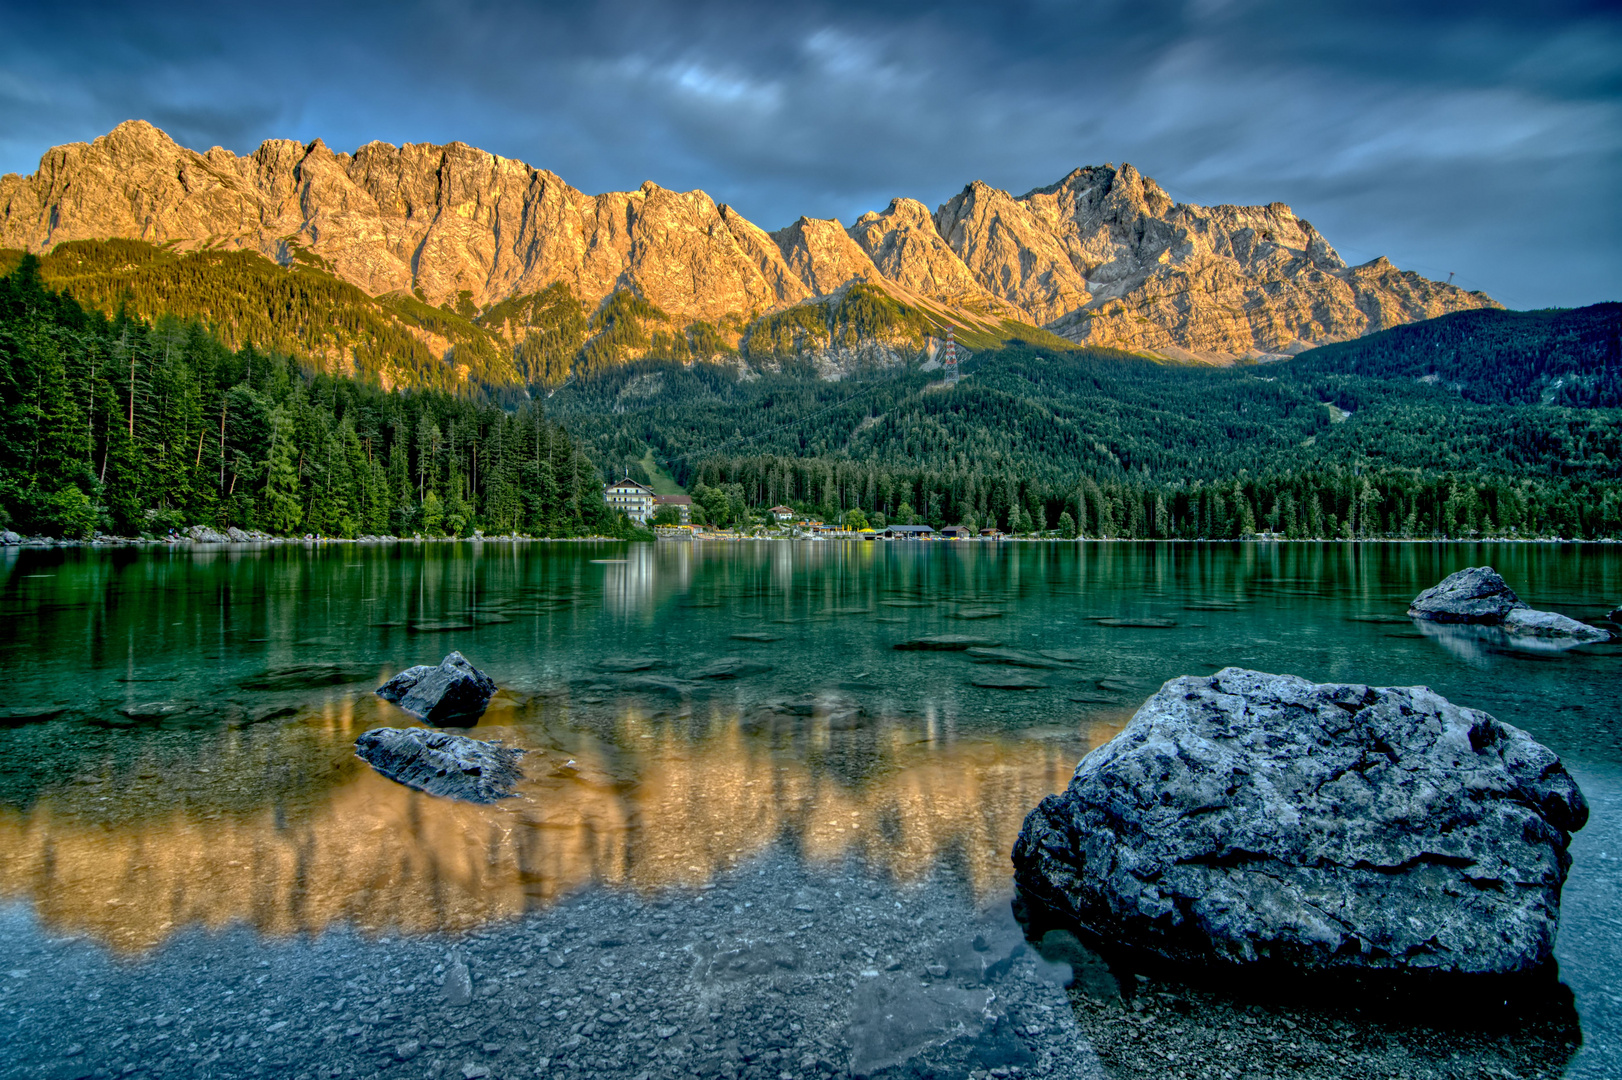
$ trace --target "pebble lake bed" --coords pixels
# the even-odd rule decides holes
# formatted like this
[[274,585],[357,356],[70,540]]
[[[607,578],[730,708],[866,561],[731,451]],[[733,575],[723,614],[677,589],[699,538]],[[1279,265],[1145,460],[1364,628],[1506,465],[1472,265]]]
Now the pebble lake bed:
[[[0,612],[14,629],[0,647],[0,1034],[0,1077],[883,1077],[1612,1076],[1622,1067],[1622,726],[1615,720],[1622,645],[1474,637],[1408,619],[1407,603],[1455,569],[1492,564],[1533,606],[1600,623],[1622,598],[1622,550],[1613,545],[1109,544],[478,544],[306,547],[298,545],[0,551]],[[1234,667],[1383,686],[1421,685],[1525,730],[1559,755],[1589,801],[1590,821],[1573,839],[1556,950],[1560,980],[1513,1006],[1460,1009],[1363,990],[1333,998],[1097,957],[1063,928],[1019,921],[1010,855],[1025,816],[1168,679]],[[354,754],[361,733],[417,722],[373,693],[388,677],[456,650],[496,681],[490,705],[463,734],[523,750],[515,796],[481,804],[438,798],[384,779]]]

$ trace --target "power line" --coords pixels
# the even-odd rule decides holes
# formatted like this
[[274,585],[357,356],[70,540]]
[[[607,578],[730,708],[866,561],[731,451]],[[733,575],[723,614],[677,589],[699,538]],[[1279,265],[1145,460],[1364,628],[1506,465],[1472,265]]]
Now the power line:
[[685,452],[681,456],[690,458],[714,453],[736,443],[747,442],[783,431],[818,416],[849,404],[864,396],[888,384],[876,383],[867,389],[858,392],[843,400],[770,429],[747,436],[741,436],[713,446]]
[[[787,422],[777,427],[748,436],[741,436],[713,446],[686,452],[679,456],[690,458],[714,453],[736,443],[747,442],[774,434],[851,403],[876,390],[892,384],[894,379],[876,383],[868,388],[814,412]],[[958,366],[960,361],[968,359],[970,353],[956,346],[953,339],[954,329],[949,327],[946,347],[952,358],[947,374],[949,385],[958,385]]]

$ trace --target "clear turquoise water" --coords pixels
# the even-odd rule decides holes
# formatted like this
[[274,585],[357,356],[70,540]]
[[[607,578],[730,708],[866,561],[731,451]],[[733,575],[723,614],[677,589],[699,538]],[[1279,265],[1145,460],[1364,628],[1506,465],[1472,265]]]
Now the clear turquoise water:
[[[1622,1002],[1615,989],[1622,777],[1622,647],[1605,644],[1551,654],[1424,632],[1402,616],[1414,594],[1462,566],[1493,564],[1532,605],[1593,619],[1622,602],[1622,547],[1529,545],[781,543],[635,545],[525,544],[4,552],[0,569],[0,896],[26,908],[42,933],[78,935],[134,963],[190,927],[248,926],[267,942],[347,926],[369,936],[457,932],[512,919],[594,886],[652,895],[705,882],[787,842],[810,869],[854,857],[899,883],[947,872],[985,904],[1009,894],[1008,850],[1024,814],[1165,679],[1237,665],[1331,681],[1425,685],[1526,729],[1560,753],[1594,802],[1594,822],[1576,839],[1560,948],[1563,975],[1576,992],[1586,1040],[1572,1075],[1616,1061]],[[456,648],[503,688],[473,733],[529,748],[523,798],[489,808],[446,804],[391,785],[352,757],[353,738],[369,727],[410,721],[370,692],[387,675]],[[954,653],[896,651],[895,643],[939,633],[969,634],[1047,658],[1052,666],[1016,669],[1042,685],[1011,691],[973,684],[1015,670]],[[733,680],[702,677],[729,657],[751,662]]]

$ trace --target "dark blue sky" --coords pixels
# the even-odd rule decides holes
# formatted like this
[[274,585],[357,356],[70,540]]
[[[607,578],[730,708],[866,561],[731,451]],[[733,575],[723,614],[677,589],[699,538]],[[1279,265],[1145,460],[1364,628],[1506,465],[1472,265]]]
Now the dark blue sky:
[[149,119],[186,146],[250,152],[264,138],[323,139],[336,150],[370,142],[462,141],[554,171],[587,192],[633,188],[647,178],[678,189],[700,187],[768,229],[805,214],[850,220],[903,194],[934,206],[975,178],[1021,193],[1083,164],[1130,161],[1183,201],[1291,204],[1355,263],[1383,253],[1405,268],[1487,291],[1511,307],[1567,306],[1622,298],[1622,11],[1615,3],[1251,3],[1229,0],[937,4],[861,3],[530,4],[513,2],[37,4],[0,0],[0,172],[32,172],[46,147],[95,137],[128,117]]

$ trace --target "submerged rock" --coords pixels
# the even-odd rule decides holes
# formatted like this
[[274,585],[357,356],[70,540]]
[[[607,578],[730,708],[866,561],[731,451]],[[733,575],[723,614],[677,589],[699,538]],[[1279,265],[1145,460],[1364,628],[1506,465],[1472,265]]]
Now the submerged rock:
[[1053,670],[1063,666],[1060,662],[1048,659],[1044,656],[1007,648],[971,647],[965,651],[975,662],[985,664],[1001,664],[1013,666]]
[[1309,969],[1367,969],[1481,974],[1529,971],[1552,956],[1571,834],[1587,822],[1587,802],[1552,751],[1486,713],[1457,706],[1424,687],[1394,688],[1312,683],[1296,677],[1227,667],[1213,676],[1173,678],[1142,706],[1120,735],[1082,761],[1066,792],[1046,798],[1027,818],[1013,851],[1016,877],[1025,894],[1103,939],[1177,960],[1274,961]]
[[917,978],[897,973],[864,979],[854,990],[845,1038],[850,1047],[849,1071],[853,1077],[869,1077],[914,1058],[925,1049],[952,1041],[976,1039],[994,1019],[990,1007],[994,995],[987,989],[963,989],[945,984],[919,985]]
[[1048,684],[1033,674],[1019,670],[1007,670],[977,675],[971,679],[971,685],[982,688],[1008,690],[1032,690],[1048,688]]
[[1508,634],[1538,637],[1567,637],[1579,640],[1606,641],[1612,636],[1608,632],[1559,614],[1535,610],[1521,600],[1492,567],[1472,567],[1451,574],[1436,586],[1421,593],[1409,606],[1410,617],[1444,623],[1462,623],[1501,627]]
[[438,796],[479,803],[490,803],[513,795],[512,787],[524,777],[517,764],[523,751],[444,732],[420,728],[378,728],[363,733],[356,741],[356,754],[383,775],[406,786]]
[[1607,641],[1611,636],[1609,632],[1557,613],[1525,608],[1511,610],[1504,620],[1502,627],[1509,634],[1547,638],[1571,638],[1580,641]]
[[418,665],[396,675],[375,691],[378,695],[427,721],[435,723],[454,718],[475,717],[483,711],[497,687],[493,680],[470,664],[459,652],[451,652],[438,666]]
[[664,666],[664,662],[661,658],[645,656],[631,657],[617,656],[600,659],[596,665],[599,669],[619,673],[630,673],[650,670]]
[[952,634],[942,634],[917,638],[896,644],[893,649],[907,651],[963,651],[972,648],[999,648],[1003,643],[997,640],[979,636]]
[[240,681],[238,685],[247,690],[266,692],[288,692],[320,687],[350,684],[369,680],[377,676],[377,665],[347,665],[331,662],[317,662],[308,664],[274,668]]
[[728,680],[771,671],[770,665],[735,656],[730,656],[716,659],[695,673],[696,679]]

